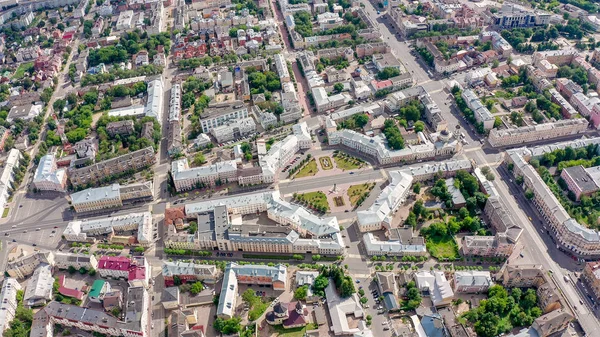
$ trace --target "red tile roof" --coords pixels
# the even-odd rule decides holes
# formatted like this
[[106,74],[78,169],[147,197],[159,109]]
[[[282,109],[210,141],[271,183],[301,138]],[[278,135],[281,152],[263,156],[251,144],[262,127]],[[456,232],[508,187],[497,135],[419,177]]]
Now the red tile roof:
[[65,277],[66,276],[63,275],[59,276],[59,287],[58,292],[63,295],[69,297],[75,298],[79,300],[83,300],[84,293],[81,291],[74,289],[68,288],[64,286],[65,281]]
[[119,256],[120,257],[112,256],[102,256],[98,262],[98,269],[119,270],[125,271],[130,269],[131,262],[127,257]]
[[145,267],[141,266],[133,266],[129,269],[128,280],[128,281],[137,280],[145,280],[146,278],[146,272]]

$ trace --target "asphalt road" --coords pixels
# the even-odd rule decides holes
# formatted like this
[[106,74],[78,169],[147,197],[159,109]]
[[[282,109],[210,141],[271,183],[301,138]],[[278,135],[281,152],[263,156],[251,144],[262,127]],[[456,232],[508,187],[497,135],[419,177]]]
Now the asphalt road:
[[279,183],[279,190],[282,195],[292,194],[306,190],[317,189],[326,186],[331,186],[334,184],[360,183],[369,181],[373,182],[383,179],[384,177],[381,169],[363,169],[365,170],[354,171],[333,176],[327,176],[316,178],[304,178],[288,181],[283,181]]

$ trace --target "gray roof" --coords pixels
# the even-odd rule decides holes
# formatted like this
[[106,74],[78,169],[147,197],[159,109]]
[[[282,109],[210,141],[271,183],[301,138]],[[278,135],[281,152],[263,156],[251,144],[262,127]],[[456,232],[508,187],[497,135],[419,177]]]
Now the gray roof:
[[563,169],[563,171],[570,176],[575,183],[582,191],[582,193],[590,193],[598,190],[599,188],[590,175],[589,175],[587,170],[583,166],[579,165],[578,166],[568,167]]
[[101,187],[95,188],[91,188],[77,192],[71,194],[72,204],[79,204],[86,203],[95,202],[103,200],[120,198],[120,188],[119,184],[112,184],[112,185]]
[[457,271],[454,275],[454,280],[455,286],[491,286],[493,283],[491,277],[490,271]]

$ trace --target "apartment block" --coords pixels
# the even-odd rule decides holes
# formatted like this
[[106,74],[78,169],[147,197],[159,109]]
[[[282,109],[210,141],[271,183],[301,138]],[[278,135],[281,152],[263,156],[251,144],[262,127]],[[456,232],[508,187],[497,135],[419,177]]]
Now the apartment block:
[[204,112],[200,122],[204,133],[208,133],[211,129],[225,124],[229,121],[236,120],[244,118],[248,118],[248,110],[244,103],[240,101],[229,103],[225,103],[210,105]]
[[19,283],[16,279],[12,278],[5,278],[0,291],[0,336],[2,336],[4,331],[9,327],[15,315],[16,310],[18,305],[17,298],[17,292],[23,289]]
[[[581,225],[575,219],[570,217],[568,213],[534,168],[522,156],[528,152],[536,154],[546,150],[549,146],[542,146],[531,149],[519,149],[507,151],[507,162],[514,164],[513,174],[523,176],[524,180],[524,188],[532,191],[534,195],[532,201],[533,205],[540,213],[548,226],[549,230],[556,240],[556,244],[563,250],[568,252],[580,258],[590,259],[600,257],[600,235],[597,231]],[[565,147],[570,146],[575,148],[582,144],[586,144],[589,142],[568,142],[561,145]],[[558,144],[554,144],[551,148],[555,149]]]
[[533,126],[526,126],[508,129],[491,129],[488,139],[489,143],[494,147],[501,147],[515,145],[520,145],[541,140],[558,138],[570,135],[574,135],[585,131],[588,127],[588,121],[582,118],[575,118],[540,124]]
[[95,188],[91,188],[70,194],[71,204],[74,208],[76,212],[80,213],[98,211],[123,206],[123,202],[130,201],[135,201],[147,199],[153,199],[154,190],[152,182],[146,182],[122,186],[118,183],[103,187]]
[[94,255],[79,254],[75,253],[71,253],[55,252],[54,257],[55,267],[62,269],[68,269],[69,267],[73,267],[78,270],[82,268],[89,270],[93,269],[97,269],[98,265],[98,261]]
[[28,277],[33,274],[35,270],[39,265],[43,264],[54,265],[54,256],[52,252],[48,252],[37,251],[32,254],[20,256],[20,257],[8,261],[6,267],[6,271],[10,277],[18,279],[23,279]]
[[149,147],[126,154],[81,168],[73,168],[69,170],[69,179],[74,187],[97,183],[113,176],[125,173],[129,171],[138,171],[155,163],[156,159],[153,147]]
[[492,130],[495,120],[495,118],[492,114],[481,102],[478,96],[470,89],[467,89],[462,92],[462,97],[467,105],[473,112],[477,121],[478,122],[483,124],[486,130]]
[[[104,236],[111,240],[123,239],[125,244],[131,245],[150,246],[154,241],[153,236],[153,222],[151,212],[141,212],[104,218],[94,219],[77,220],[69,222],[63,233],[65,240],[75,242],[94,242],[97,236]],[[121,232],[131,232],[137,230],[137,235],[122,237],[118,235]]]
[[593,262],[587,262],[584,268],[583,275],[583,279],[592,291],[594,296],[596,300],[600,299],[600,262],[597,261]]
[[541,265],[504,265],[506,266],[502,269],[498,278],[505,287],[517,287],[521,288],[538,287],[547,282],[546,281],[543,269]]
[[277,73],[282,83],[285,82],[289,82],[290,80],[290,74],[288,68],[287,63],[283,55],[281,54],[274,54],[273,58],[276,68]]
[[252,117],[248,117],[239,119],[231,120],[222,125],[210,129],[210,132],[215,138],[218,143],[224,143],[232,140],[237,139],[248,136],[256,131],[256,125]]
[[538,10],[528,9],[522,6],[515,4],[503,4],[500,10],[495,13],[488,12],[488,14],[491,20],[491,24],[500,28],[508,29],[513,28],[521,28],[547,25],[550,21],[551,14],[549,13]]
[[192,263],[188,263],[180,261],[175,262],[165,261],[162,267],[162,273],[166,287],[176,286],[175,281],[175,276],[179,279],[181,283],[184,283],[200,281],[211,284],[215,284],[221,275],[221,271],[214,265],[205,265]]

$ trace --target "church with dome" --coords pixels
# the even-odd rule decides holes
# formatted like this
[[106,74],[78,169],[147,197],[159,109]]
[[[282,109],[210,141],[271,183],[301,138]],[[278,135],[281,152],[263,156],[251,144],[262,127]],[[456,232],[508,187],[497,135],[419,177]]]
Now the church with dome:
[[267,323],[271,325],[281,325],[287,329],[301,327],[306,326],[308,322],[307,321],[308,310],[299,302],[285,303],[280,302],[273,306],[273,310],[267,313],[266,318]]

